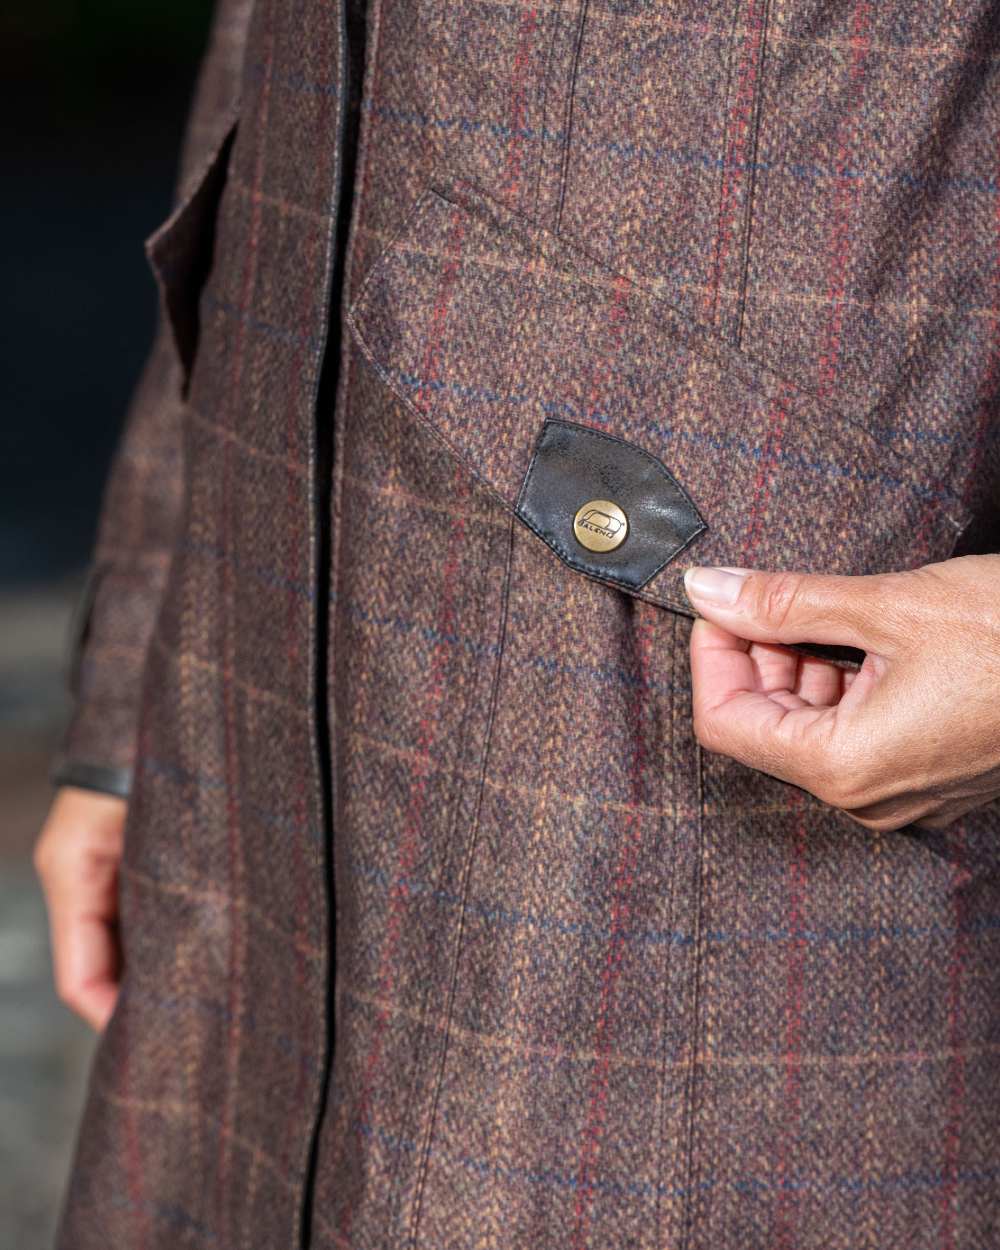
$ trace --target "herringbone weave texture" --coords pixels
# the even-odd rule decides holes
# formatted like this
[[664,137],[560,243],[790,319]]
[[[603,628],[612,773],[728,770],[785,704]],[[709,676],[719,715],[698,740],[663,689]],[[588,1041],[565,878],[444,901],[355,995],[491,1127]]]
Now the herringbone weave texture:
[[[64,752],[69,763],[133,770],[121,888],[125,972],[121,997],[97,1051],[58,1240],[59,1250],[282,1250],[308,1241],[315,1250],[978,1250],[1000,1246],[1000,803],[944,830],[872,834],[805,792],[698,746],[692,735],[683,568],[693,562],[855,573],[905,568],[967,550],[1000,550],[1000,16],[993,1],[574,0],[564,5],[498,0],[370,0],[366,8],[301,0],[223,0],[192,113],[175,211],[148,243],[164,314],[107,492]],[[542,422],[551,415],[593,426],[658,456],[691,496],[708,528],[635,594],[564,562],[513,511]]]

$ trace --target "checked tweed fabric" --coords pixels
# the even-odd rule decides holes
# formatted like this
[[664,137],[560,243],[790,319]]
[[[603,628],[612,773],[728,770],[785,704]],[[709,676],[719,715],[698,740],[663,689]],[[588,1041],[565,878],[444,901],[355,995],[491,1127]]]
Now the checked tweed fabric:
[[[1000,1246],[1000,803],[985,806],[943,831],[869,832],[805,792],[698,746],[692,734],[684,566],[709,563],[864,574],[1000,547],[1000,10],[994,0],[367,0],[221,0],[192,110],[173,212],[147,242],[162,318],[110,479],[73,658],[76,707],[53,775],[130,795],[120,896],[125,963],[121,997],[97,1049],[58,1236],[58,1250],[986,1250]],[[619,586],[556,552],[515,511],[536,440],[550,417],[583,424],[657,456],[690,496],[706,528],[639,590]]]

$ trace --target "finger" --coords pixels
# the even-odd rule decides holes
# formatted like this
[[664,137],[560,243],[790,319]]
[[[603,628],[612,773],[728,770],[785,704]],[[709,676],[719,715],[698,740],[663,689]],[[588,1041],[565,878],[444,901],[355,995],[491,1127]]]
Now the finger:
[[685,572],[685,591],[697,612],[732,633],[753,641],[791,643],[813,642],[839,644],[889,655],[898,641],[897,619],[902,600],[914,596],[913,582],[900,573],[858,576],[736,570],[693,566]]
[[690,655],[693,681],[701,690],[702,696],[720,702],[734,692],[757,689],[757,668],[750,654],[750,643],[736,636],[705,619],[695,619],[690,638]]
[[79,916],[71,926],[64,953],[67,965],[66,977],[72,998],[70,1005],[99,1032],[103,1028],[113,1009],[119,987],[120,953],[116,929],[97,916]]
[[770,698],[781,706],[789,710],[810,706],[798,693],[788,690],[776,690],[768,692]]
[[72,787],[60,787],[35,844],[34,862],[47,905],[54,977],[59,997],[97,1029],[103,1028],[116,1001],[122,960],[118,934],[118,888],[127,804],[123,799]]
[[50,902],[50,924],[55,985],[60,999],[95,1028],[102,1029],[117,993],[121,961],[117,927],[106,915],[81,912],[72,898],[67,898],[65,891],[55,891]]
[[985,800],[982,795],[976,797],[950,801],[942,806],[934,807],[913,821],[916,826],[929,830],[938,831],[947,829],[964,816],[982,806]]
[[815,706],[832,706],[838,702],[842,694],[842,669],[836,665],[817,657],[801,656],[797,684],[794,688],[804,701]]
[[754,665],[757,679],[757,688],[769,692],[783,690],[794,690],[798,681],[799,661],[798,654],[779,644],[761,643],[749,643],[748,653]]
[[691,633],[692,702],[695,733],[701,745],[779,777],[807,787],[815,771],[815,753],[822,750],[831,729],[831,709],[809,707],[793,692],[765,692],[757,688],[751,659],[745,641],[705,620],[696,620]]

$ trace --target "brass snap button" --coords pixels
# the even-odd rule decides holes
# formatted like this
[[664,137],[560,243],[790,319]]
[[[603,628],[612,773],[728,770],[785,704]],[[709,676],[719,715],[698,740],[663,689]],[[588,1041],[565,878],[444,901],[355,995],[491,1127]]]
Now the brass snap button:
[[588,551],[607,552],[619,547],[627,535],[628,523],[624,511],[616,504],[607,500],[595,499],[587,502],[578,510],[574,518],[573,531],[576,538]]

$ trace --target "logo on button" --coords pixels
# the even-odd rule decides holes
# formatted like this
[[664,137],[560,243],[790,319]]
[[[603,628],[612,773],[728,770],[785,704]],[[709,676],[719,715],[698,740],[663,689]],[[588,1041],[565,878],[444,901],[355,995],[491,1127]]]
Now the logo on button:
[[606,552],[616,549],[624,540],[628,530],[628,523],[624,511],[612,501],[596,499],[585,503],[576,513],[573,525],[574,536],[589,551]]

